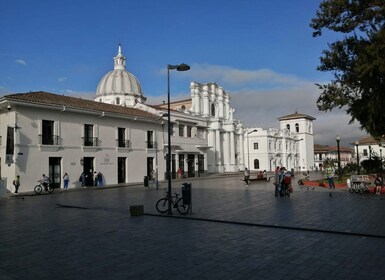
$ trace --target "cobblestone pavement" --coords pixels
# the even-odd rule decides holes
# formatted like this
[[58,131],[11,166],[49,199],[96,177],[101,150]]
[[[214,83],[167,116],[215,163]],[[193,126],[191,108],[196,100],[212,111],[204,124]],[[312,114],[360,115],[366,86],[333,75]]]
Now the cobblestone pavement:
[[[369,195],[350,194],[345,190],[336,190],[329,198],[329,190],[321,188],[310,190],[296,186],[291,198],[274,197],[272,182],[256,182],[247,187],[240,181],[241,176],[230,176],[192,180],[192,215],[182,216],[175,211],[172,216],[157,214],[155,207],[156,201],[162,196],[165,183],[158,190],[137,185],[116,188],[112,187],[59,191],[49,195],[23,195],[0,198],[0,279],[214,279],[385,279],[385,199]],[[144,205],[145,216],[130,217],[129,206],[137,204]],[[173,182],[173,190],[180,192],[181,182]]]

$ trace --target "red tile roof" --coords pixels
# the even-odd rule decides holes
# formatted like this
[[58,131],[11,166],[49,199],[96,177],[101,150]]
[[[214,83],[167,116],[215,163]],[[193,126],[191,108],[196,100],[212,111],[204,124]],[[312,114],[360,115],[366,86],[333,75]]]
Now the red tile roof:
[[295,113],[284,116],[277,118],[277,119],[281,121],[284,120],[296,119],[303,118],[311,120],[313,120],[317,119],[309,115],[303,114],[302,114],[295,112]]
[[69,109],[71,108],[89,111],[96,111],[101,112],[118,114],[154,120],[159,118],[158,116],[148,112],[138,109],[110,104],[85,99],[62,95],[55,94],[47,92],[40,91],[36,92],[32,92],[13,94],[7,95],[2,98],[12,101],[21,101],[27,103],[39,104],[44,105],[64,106]]

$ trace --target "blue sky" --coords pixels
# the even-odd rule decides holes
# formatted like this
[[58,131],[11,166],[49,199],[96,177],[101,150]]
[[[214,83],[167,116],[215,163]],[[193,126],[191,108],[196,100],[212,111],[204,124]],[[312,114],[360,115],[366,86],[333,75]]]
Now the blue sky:
[[320,38],[313,38],[309,24],[319,6],[320,0],[241,0],[237,1],[221,0],[111,0],[107,1],[73,0],[60,1],[52,0],[1,0],[0,5],[0,95],[11,93],[42,90],[60,94],[89,97],[94,97],[97,85],[102,76],[113,69],[113,58],[117,53],[119,42],[127,59],[127,69],[139,79],[149,104],[161,103],[165,99],[167,86],[166,71],[167,64],[188,63],[192,69],[187,72],[171,72],[172,100],[188,98],[190,82],[215,82],[231,94],[235,117],[249,127],[278,127],[277,117],[298,111],[315,117],[315,143],[335,145],[335,136],[340,134],[342,143],[347,145],[363,135],[358,124],[348,125],[349,119],[344,110],[334,110],[330,113],[318,112],[316,102],[319,92],[314,84],[330,81],[331,73],[323,73],[316,70],[323,49],[338,37],[327,32]]

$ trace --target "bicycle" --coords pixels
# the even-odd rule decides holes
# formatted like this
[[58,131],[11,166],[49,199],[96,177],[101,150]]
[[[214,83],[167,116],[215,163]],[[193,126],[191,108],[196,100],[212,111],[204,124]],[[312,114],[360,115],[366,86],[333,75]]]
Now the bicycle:
[[174,196],[170,196],[167,191],[165,196],[157,201],[156,206],[157,211],[163,214],[167,212],[168,210],[169,204],[170,202],[172,207],[177,209],[177,210],[180,214],[184,215],[188,213],[190,208],[190,205],[183,202],[183,197],[179,199],[179,194],[177,193],[176,192]]
[[34,192],[37,194],[41,194],[43,190],[43,188],[46,192],[51,193],[55,190],[54,189],[49,183],[47,183],[47,187],[45,187],[41,181],[37,181],[40,183],[34,187]]

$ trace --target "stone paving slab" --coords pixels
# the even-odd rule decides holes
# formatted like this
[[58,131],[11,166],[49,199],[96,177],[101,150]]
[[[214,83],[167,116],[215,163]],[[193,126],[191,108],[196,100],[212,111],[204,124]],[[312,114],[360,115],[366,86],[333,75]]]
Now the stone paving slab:
[[[351,195],[345,190],[336,190],[331,197],[326,189],[307,190],[296,186],[291,198],[274,198],[272,182],[258,182],[246,188],[237,177],[193,180],[193,213],[185,219],[176,213],[171,217],[156,214],[155,203],[163,194],[163,189],[146,188],[139,186],[71,191],[45,195],[0,199],[0,279],[252,279],[384,279],[385,267],[379,264],[385,263],[385,226],[384,220],[385,200],[371,196]],[[143,204],[146,215],[138,217],[130,217],[129,205]],[[315,231],[285,229],[285,227],[311,228]],[[173,181],[173,190],[180,192],[180,183]],[[337,234],[322,232],[322,230],[344,232],[348,234]],[[281,228],[267,227],[262,225],[276,225]],[[57,204],[75,207],[58,207]],[[361,235],[352,235],[348,232],[355,232]]]

